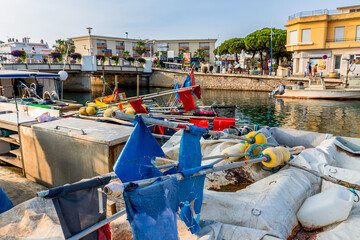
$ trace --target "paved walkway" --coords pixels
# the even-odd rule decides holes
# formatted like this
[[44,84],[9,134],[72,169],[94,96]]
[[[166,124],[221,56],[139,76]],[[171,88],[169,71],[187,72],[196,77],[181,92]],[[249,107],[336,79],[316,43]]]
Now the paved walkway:
[[43,186],[29,180],[24,177],[22,173],[21,169],[12,166],[0,161],[0,186],[7,195],[14,205],[17,205],[34,197],[35,197],[37,192],[42,191],[48,189]]

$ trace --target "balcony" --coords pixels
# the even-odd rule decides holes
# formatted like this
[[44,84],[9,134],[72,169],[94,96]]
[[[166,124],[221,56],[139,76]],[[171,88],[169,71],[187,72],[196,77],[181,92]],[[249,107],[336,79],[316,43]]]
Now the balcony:
[[209,50],[209,46],[200,46],[199,49],[208,50]]
[[326,42],[329,43],[334,43],[349,42],[358,42],[356,41],[360,42],[360,37],[355,37],[357,38],[341,38],[333,39],[335,38],[329,39],[327,39]]
[[319,10],[309,11],[305,11],[294,14],[289,16],[288,19],[289,21],[293,19],[295,19],[301,17],[317,16],[320,15],[335,15],[341,13],[336,9],[329,10],[327,9],[321,9]]
[[107,45],[105,44],[97,44],[97,48],[107,48]]
[[116,46],[116,49],[125,49],[125,46]]
[[189,47],[179,47],[179,50],[189,50]]

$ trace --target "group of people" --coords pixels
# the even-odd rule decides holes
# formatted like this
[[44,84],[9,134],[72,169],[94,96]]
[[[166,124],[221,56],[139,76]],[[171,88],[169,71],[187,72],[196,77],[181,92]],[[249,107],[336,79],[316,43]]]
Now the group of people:
[[306,76],[313,77],[315,77],[318,69],[318,64],[314,64],[316,65],[312,68],[311,63],[309,62],[307,62],[306,69]]

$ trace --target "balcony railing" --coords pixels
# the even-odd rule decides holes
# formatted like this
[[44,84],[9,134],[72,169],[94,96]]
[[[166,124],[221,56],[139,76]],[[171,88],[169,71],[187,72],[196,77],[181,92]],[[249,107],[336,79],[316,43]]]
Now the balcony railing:
[[116,46],[116,49],[125,49],[125,46]]
[[339,38],[333,39],[335,38],[329,39],[327,39],[328,44],[329,43],[344,42],[349,42],[360,41],[360,37],[355,37],[357,38]]
[[315,16],[320,15],[332,15],[339,14],[339,11],[336,9],[329,10],[327,9],[319,9],[321,10],[306,11],[300,12],[289,16],[288,19],[289,20],[290,20],[301,17]]
[[97,44],[97,48],[107,48],[107,45],[105,44]]
[[199,49],[208,50],[209,50],[209,46],[200,46]]
[[189,47],[179,47],[179,50],[189,50]]

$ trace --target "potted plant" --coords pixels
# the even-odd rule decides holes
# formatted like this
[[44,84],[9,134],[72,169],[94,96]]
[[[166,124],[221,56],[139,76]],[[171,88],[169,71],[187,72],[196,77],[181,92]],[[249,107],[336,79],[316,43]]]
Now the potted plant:
[[138,62],[143,66],[146,62],[147,61],[143,58],[138,58],[137,61]]
[[82,56],[80,53],[71,53],[70,56],[71,58],[79,63],[81,62]]
[[110,59],[114,61],[115,65],[118,65],[119,63],[119,56],[112,56]]
[[55,63],[55,61],[57,62],[61,62],[63,59],[63,55],[59,52],[51,52],[50,55]]
[[20,58],[22,63],[24,63],[26,58],[26,52],[23,50],[13,50],[11,53],[11,55],[15,57],[19,57]]
[[129,63],[133,64],[135,60],[134,57],[128,56],[127,58],[126,56],[126,61],[131,62]]
[[100,54],[98,54],[97,56],[96,54],[96,59],[100,61],[102,65],[103,64],[104,64],[106,60],[106,57],[104,55]]

